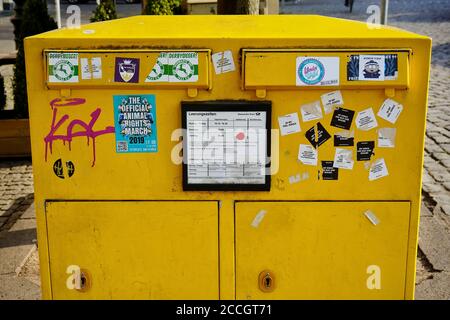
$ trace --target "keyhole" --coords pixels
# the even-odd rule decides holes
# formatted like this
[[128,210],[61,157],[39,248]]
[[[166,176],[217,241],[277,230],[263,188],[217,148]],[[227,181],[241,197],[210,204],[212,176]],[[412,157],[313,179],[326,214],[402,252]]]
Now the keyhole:
[[275,277],[273,272],[268,270],[263,270],[259,275],[259,287],[261,291],[266,292],[272,292],[275,288]]
[[265,286],[268,290],[270,288],[271,284],[271,279],[269,274],[267,274],[265,278]]

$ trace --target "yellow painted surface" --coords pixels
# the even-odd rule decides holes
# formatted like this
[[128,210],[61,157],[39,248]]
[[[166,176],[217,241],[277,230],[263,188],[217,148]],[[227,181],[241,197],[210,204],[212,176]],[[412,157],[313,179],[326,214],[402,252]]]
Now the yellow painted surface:
[[[52,281],[53,298],[58,299],[219,299],[218,248],[218,202],[189,202],[185,201],[175,202],[147,201],[137,202],[47,202],[46,212]],[[70,265],[76,265],[89,272],[92,279],[92,286],[86,293],[68,289],[66,283],[69,275],[66,271]]]
[[[337,268],[346,272],[348,254],[344,240],[361,261],[347,277],[337,275],[307,292],[301,297],[372,298],[413,298],[419,216],[424,137],[431,42],[429,38],[390,27],[369,30],[364,23],[316,16],[139,16],[83,26],[79,29],[52,31],[25,39],[36,208],[43,297],[47,299],[118,297],[125,283],[143,283],[125,297],[129,298],[178,297],[235,299],[250,291],[255,298],[261,294],[253,291],[258,279],[250,268],[258,265],[242,264],[238,252],[243,246],[239,239],[250,239],[245,221],[258,212],[238,211],[243,201],[282,201],[282,209],[274,221],[285,226],[289,225],[282,217],[292,219],[291,230],[301,229],[304,222],[309,222],[318,230],[329,231],[329,238],[318,239],[319,254],[305,253],[312,259],[306,267],[310,272],[334,251]],[[339,181],[317,180],[321,160],[334,160],[333,139],[319,147],[319,167],[307,166],[297,162],[298,144],[308,144],[304,134],[315,122],[300,122],[302,132],[281,137],[272,144],[274,174],[269,192],[182,192],[182,166],[171,161],[171,154],[178,154],[180,142],[174,131],[181,127],[181,101],[232,100],[259,100],[255,92],[265,92],[264,100],[272,101],[272,129],[278,129],[278,117],[295,112],[300,115],[300,106],[320,99],[321,94],[340,89],[347,108],[358,112],[371,107],[377,113],[387,94],[405,107],[395,125],[377,117],[378,127],[395,127],[397,131],[395,148],[375,148],[375,159],[384,158],[390,175],[375,181],[369,181],[364,162],[355,161],[353,170],[339,170]],[[363,84],[324,88],[291,87],[296,66],[288,76],[285,69],[276,70],[274,61],[269,62],[265,73],[260,63],[249,65],[253,73],[252,88],[243,86],[248,72],[243,66],[243,51],[250,55],[265,51],[289,52],[278,61],[290,69],[295,55],[315,54],[322,50],[339,51],[339,56],[363,52],[401,53],[399,83]],[[155,94],[159,152],[117,154],[114,133],[98,135],[94,140],[76,136],[70,144],[56,139],[51,146],[43,140],[51,132],[52,122],[67,116],[65,121],[54,134],[65,136],[71,121],[90,123],[93,111],[100,109],[99,117],[93,124],[94,131],[114,126],[113,94]],[[105,59],[103,81],[47,86],[46,51],[59,52],[63,50],[88,55],[128,56],[142,59],[139,84],[111,84],[111,60]],[[162,83],[147,84],[143,81],[157,54],[168,50],[199,52],[205,58],[199,82],[170,85]],[[168,239],[174,242],[172,261],[187,265],[186,273],[194,278],[199,270],[210,276],[200,278],[201,291],[186,293],[177,276],[155,284],[143,274],[143,266],[150,266],[163,275],[178,270],[157,263],[146,249],[163,250]],[[81,293],[64,289],[67,264],[79,259],[93,272],[92,291]],[[386,266],[386,285],[376,292],[349,285],[346,280],[362,281],[372,256]],[[285,244],[268,242],[268,250],[285,256],[287,263],[275,265],[287,272],[276,277],[280,282],[285,276],[300,280],[305,271],[292,264],[299,259],[297,251],[288,256]],[[232,52],[237,71],[215,75],[210,55],[226,50]],[[62,179],[53,174],[53,164],[59,159],[74,162],[76,169],[73,177]],[[311,244],[314,234],[310,229],[305,236],[296,232],[283,234],[294,252],[301,240]],[[197,241],[204,252],[204,263],[186,260],[185,247]],[[374,230],[361,215],[366,208],[375,212],[380,208],[381,224]],[[357,130],[353,121],[356,141],[376,140],[376,129],[365,131]],[[83,104],[52,109],[50,102],[63,97],[62,103],[83,98]],[[183,221],[193,234],[189,243],[178,233],[177,220]],[[83,251],[83,239],[100,239],[101,249]],[[136,250],[142,253],[143,265],[132,263],[137,254],[123,249],[133,240]],[[344,130],[329,126],[332,114],[326,114],[320,121],[331,135]],[[309,173],[309,179],[295,184],[288,183],[291,175]],[[334,203],[349,212],[340,219],[331,215],[335,210]],[[126,267],[119,268],[115,258],[129,257]],[[353,292],[339,291],[330,296],[330,288],[355,288]],[[330,200],[330,208],[311,202]],[[74,231],[81,244],[65,236]],[[335,240],[341,247],[330,248],[326,245]],[[154,231],[150,238],[142,237],[148,230]],[[354,231],[358,237],[350,239],[348,233]],[[329,222],[334,221],[342,228],[336,229]],[[249,207],[259,211],[257,203]],[[399,254],[394,258],[389,256],[394,251]],[[101,267],[108,272],[100,276]],[[87,226],[95,226],[99,234]],[[399,206],[398,214],[391,211]],[[208,227],[215,223],[214,232]],[[305,208],[306,215],[298,214]],[[404,203],[410,203],[409,212]],[[218,248],[218,257],[212,252]]]
[[[403,299],[405,295],[405,281],[407,245],[410,211],[410,204],[405,202],[237,202],[236,208],[236,299]],[[275,278],[275,288],[273,292],[267,293],[260,291],[258,285],[258,275],[265,269],[271,270]],[[367,280],[371,273],[367,273],[367,268],[373,265],[380,267],[380,285],[382,290],[367,288]],[[363,214],[370,209],[380,222],[374,226]],[[251,226],[255,217],[262,209],[267,212],[257,227]]]

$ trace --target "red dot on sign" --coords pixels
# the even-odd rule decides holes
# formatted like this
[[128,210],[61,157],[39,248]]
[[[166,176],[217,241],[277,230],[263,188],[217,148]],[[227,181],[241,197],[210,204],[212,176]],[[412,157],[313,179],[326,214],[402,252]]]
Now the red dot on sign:
[[245,134],[242,132],[241,132],[237,134],[236,137],[237,140],[243,140],[245,138]]

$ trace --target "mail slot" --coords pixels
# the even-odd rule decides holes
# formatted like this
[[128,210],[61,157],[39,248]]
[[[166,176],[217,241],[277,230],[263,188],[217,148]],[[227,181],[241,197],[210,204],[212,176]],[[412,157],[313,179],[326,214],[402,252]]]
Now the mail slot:
[[61,29],[26,38],[25,44],[42,295],[47,299],[414,299],[414,290],[431,39],[423,36],[391,28],[368,29],[365,23],[317,16],[139,16],[83,26],[79,29]]

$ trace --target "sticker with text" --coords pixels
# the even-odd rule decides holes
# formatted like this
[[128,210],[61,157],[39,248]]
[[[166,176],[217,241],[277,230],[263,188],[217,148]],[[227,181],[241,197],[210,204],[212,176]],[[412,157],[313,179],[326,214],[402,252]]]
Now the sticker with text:
[[226,50],[228,51],[219,52],[212,55],[212,59],[215,71],[216,74],[220,74],[235,71],[235,66],[232,53],[230,50]]
[[[365,58],[364,64],[360,64],[361,55],[351,55],[349,60],[347,63],[347,81],[370,80],[395,80],[398,78],[398,58],[397,54],[384,54],[386,55],[364,56],[369,58]],[[384,60],[384,79],[383,78],[383,74],[381,72],[382,66],[381,68],[377,61],[382,62],[380,61]],[[370,59],[371,57],[375,57],[375,59]]]
[[80,58],[81,74],[81,79],[83,80],[100,79],[102,78],[102,62],[101,57],[93,57],[91,58]]
[[147,76],[145,82],[198,82],[198,52],[161,52],[154,65]]
[[377,114],[379,117],[393,124],[396,122],[399,116],[403,109],[403,106],[397,102],[391,99],[386,99],[383,103],[380,109]]
[[49,83],[75,83],[79,82],[79,64],[78,53],[63,52],[59,53],[55,52],[48,53],[48,79]]
[[140,82],[139,81],[139,70],[140,60],[137,58],[127,58],[115,57],[115,69],[114,82],[136,83]]
[[348,149],[336,148],[335,151],[335,155],[333,165],[333,167],[337,168],[346,169],[353,169],[354,162],[353,159],[353,151]]
[[339,132],[334,135],[334,146],[354,146],[354,130],[350,131],[345,131]]
[[279,116],[278,119],[281,135],[283,136],[299,132],[301,131],[298,114],[296,112],[294,113],[288,114],[283,116]]
[[296,62],[296,86],[339,86],[339,57],[297,57]]
[[330,125],[336,127],[343,129],[349,130],[351,126],[355,111],[347,109],[341,108],[336,108],[333,113],[332,119]]
[[362,141],[357,143],[357,161],[369,161],[372,155],[374,154],[373,151],[375,147],[375,142],[373,141]]
[[343,106],[344,103],[340,89],[336,91],[334,91],[321,95],[321,99],[325,114],[328,114],[332,112],[334,108],[339,106]]
[[380,158],[372,163],[369,172],[369,181],[377,180],[378,179],[384,177],[388,175],[388,171],[384,158]]
[[378,126],[378,124],[374,113],[372,108],[369,108],[359,112],[358,113],[356,117],[356,127],[361,130],[366,131],[367,131],[374,128]]
[[150,153],[158,151],[156,124],[156,112],[155,95],[117,95],[113,96],[114,100],[115,131],[116,141],[116,153],[137,153],[148,152]]
[[[326,130],[320,122],[318,122],[316,126],[311,127],[307,132],[306,130],[305,136],[312,146],[316,148],[326,142],[331,136]],[[316,137],[316,129],[318,134],[317,135],[317,140]]]
[[338,180],[338,175],[339,169],[333,166],[334,161],[321,161],[322,169],[322,179],[325,180]]
[[318,153],[316,149],[310,145],[301,144],[299,145],[298,160],[301,162],[306,165],[311,165],[316,166],[317,164],[318,157]]

